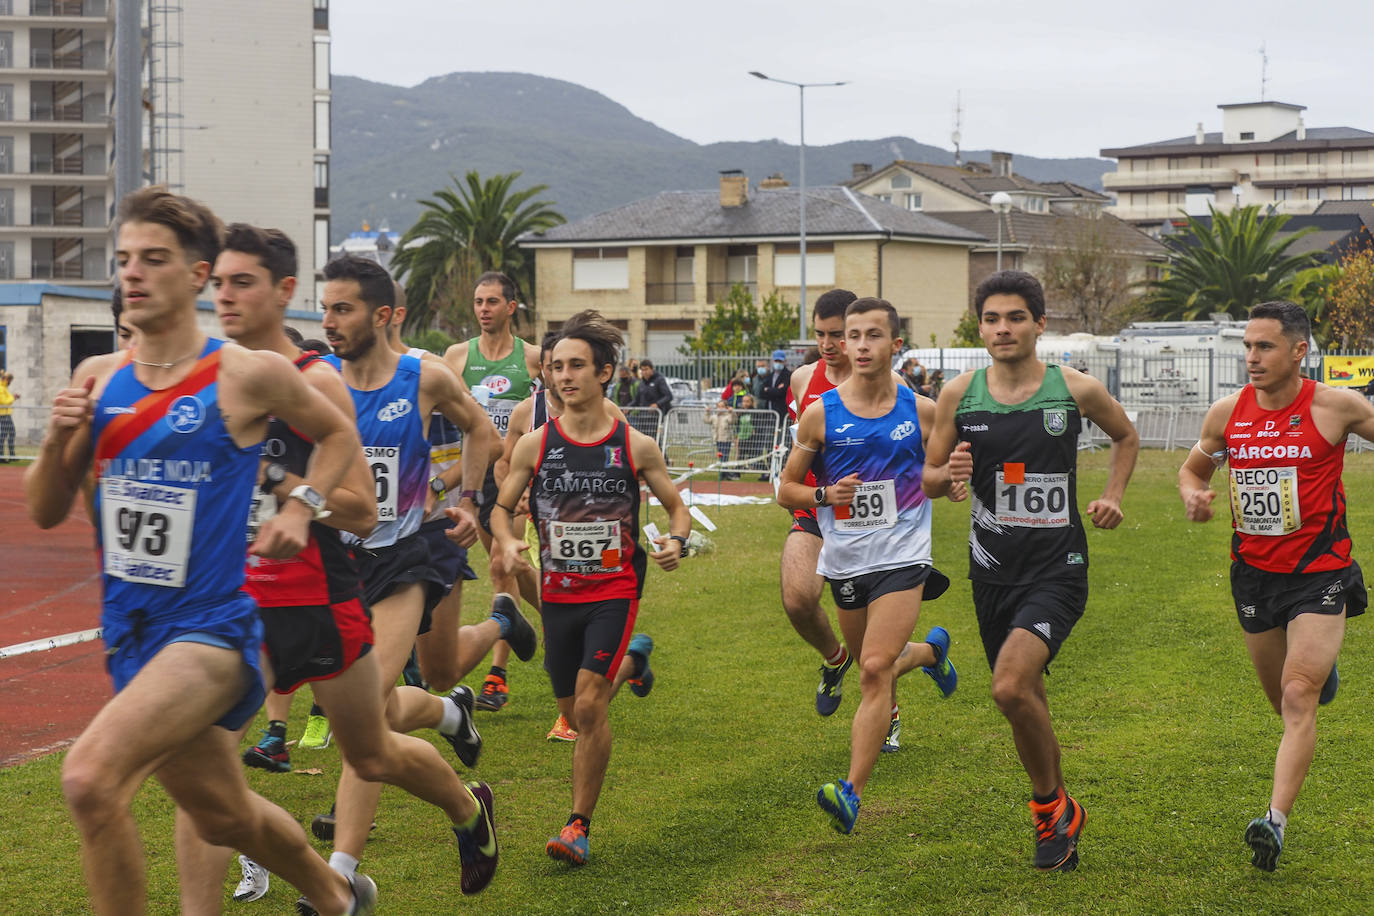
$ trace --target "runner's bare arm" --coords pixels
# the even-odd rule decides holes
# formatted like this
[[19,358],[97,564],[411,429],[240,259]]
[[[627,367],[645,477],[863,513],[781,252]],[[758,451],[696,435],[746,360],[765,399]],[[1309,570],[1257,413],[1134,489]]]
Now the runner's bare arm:
[[[928,444],[931,430],[934,426],[937,409],[936,401],[924,395],[917,394],[915,398],[917,407],[918,419],[922,434],[922,443],[924,448]],[[959,481],[950,484],[947,494],[948,499],[953,502],[958,502],[967,498],[967,482]]]
[[818,366],[823,366],[823,362],[819,362],[800,367],[792,374],[790,384],[793,402],[795,406],[794,411],[801,406],[802,399],[806,391],[812,377]]
[[1120,504],[1137,460],[1139,449],[1139,436],[1121,404],[1113,398],[1102,383],[1090,375],[1065,367],[1062,371],[1066,384],[1079,406],[1080,413],[1104,431],[1112,441],[1110,452],[1108,478],[1101,496],[1088,504],[1087,510],[1095,527],[1109,529],[1117,527],[1123,517]]
[[1205,415],[1198,442],[1191,448],[1178,473],[1178,489],[1184,504],[1186,518],[1191,521],[1208,522],[1214,515],[1212,503],[1217,494],[1210,486],[1214,471],[1226,461],[1225,426],[1235,406],[1237,395],[1232,395],[1215,402]]
[[1338,419],[1339,439],[1353,433],[1367,440],[1374,440],[1374,404],[1365,397],[1350,389],[1319,385],[1314,397],[1314,406],[1333,411]]
[[654,441],[636,430],[629,429],[629,442],[631,453],[640,476],[669,515],[668,533],[660,537],[653,545],[658,548],[647,555],[665,571],[671,571],[678,566],[686,539],[691,530],[691,517],[668,473],[664,457]]
[[513,575],[521,569],[530,567],[528,563],[521,555],[529,546],[515,537],[512,530],[512,512],[521,496],[526,491],[533,476],[542,443],[542,436],[522,436],[512,450],[509,470],[500,488],[490,521],[493,539],[490,554],[492,577]]
[[463,432],[464,444],[461,462],[461,485],[463,490],[480,490],[493,446],[492,437],[497,434],[489,418],[451,369],[445,370],[433,365],[422,364],[421,382],[422,394],[446,417]]
[[469,341],[461,341],[448,347],[442,358],[449,367],[458,377],[462,378],[468,353]]
[[803,413],[797,423],[797,429],[793,446],[781,474],[781,480],[776,500],[780,506],[791,510],[810,509],[816,506],[814,488],[806,486],[805,475],[811,469],[816,456],[824,445],[825,412],[823,403],[817,402]]
[[956,483],[967,483],[972,477],[973,459],[967,445],[960,446],[956,418],[957,407],[967,389],[972,373],[965,373],[948,382],[940,393],[927,439],[925,464],[922,473],[922,489],[929,498],[937,498],[948,494],[953,499],[957,498],[959,491],[951,486]]
[[65,519],[90,469],[92,457],[91,421],[100,390],[121,361],[123,353],[92,357],[82,361],[77,367],[68,386],[56,395],[46,431],[36,459],[25,471],[23,482],[26,504],[31,519],[41,528],[51,528]]

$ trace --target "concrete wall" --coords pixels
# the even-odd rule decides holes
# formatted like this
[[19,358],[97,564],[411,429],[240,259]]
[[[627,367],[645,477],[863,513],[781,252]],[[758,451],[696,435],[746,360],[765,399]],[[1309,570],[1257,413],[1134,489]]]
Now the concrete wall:
[[902,241],[893,241],[884,247],[882,297],[891,302],[902,317],[909,319],[911,346],[927,346],[933,333],[939,345],[948,342],[968,306],[969,251],[966,247]]

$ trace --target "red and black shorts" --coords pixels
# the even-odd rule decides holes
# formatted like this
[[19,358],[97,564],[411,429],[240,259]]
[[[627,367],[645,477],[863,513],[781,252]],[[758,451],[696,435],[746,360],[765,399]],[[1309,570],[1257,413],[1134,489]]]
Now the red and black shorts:
[[793,510],[793,522],[789,533],[794,532],[801,532],[810,534],[819,539],[822,538],[814,508],[804,510]]
[[555,697],[564,698],[574,696],[579,669],[589,670],[610,680],[614,680],[632,635],[637,615],[638,599],[625,598],[578,604],[543,602],[541,608],[544,635],[545,657],[544,667],[550,678]]
[[372,648],[373,638],[370,613],[357,597],[343,602],[324,606],[260,607],[259,612],[263,625],[263,645],[272,665],[275,678],[274,691],[282,694],[289,693],[304,682],[329,679],[343,672]]

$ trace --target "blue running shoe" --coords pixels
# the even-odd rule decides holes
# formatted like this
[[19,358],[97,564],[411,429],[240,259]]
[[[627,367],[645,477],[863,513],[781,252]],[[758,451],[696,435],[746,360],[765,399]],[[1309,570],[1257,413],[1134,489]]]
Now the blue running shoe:
[[245,765],[274,772],[289,772],[291,768],[289,751],[285,744],[284,738],[270,734],[270,732],[264,731],[264,736],[257,744],[243,753],[242,760]]
[[1327,678],[1324,683],[1319,695],[1319,705],[1326,705],[1333,701],[1336,696],[1339,686],[1340,680],[1337,666],[1333,664],[1333,666]]
[[842,698],[842,682],[853,661],[853,655],[846,654],[845,660],[837,666],[822,665],[820,669],[821,681],[816,692],[815,705],[817,713],[825,718],[834,714],[840,706]]
[[632,637],[627,650],[628,654],[640,656],[641,662],[641,668],[638,676],[629,678],[628,683],[633,694],[639,697],[646,697],[650,692],[654,684],[655,676],[649,664],[649,657],[654,647],[653,639],[646,634],[640,633]]
[[1260,869],[1271,872],[1275,870],[1282,847],[1282,833],[1266,814],[1251,821],[1246,830],[1244,839],[1253,851],[1252,864]]
[[836,831],[846,835],[852,833],[860,806],[860,799],[853,789],[853,785],[844,779],[823,785],[817,795],[817,803],[832,819],[832,825]]
[[943,627],[935,626],[929,632],[925,640],[935,652],[937,662],[932,666],[923,666],[922,670],[932,678],[943,697],[949,697],[956,690],[958,681],[957,672],[948,658],[950,636]]

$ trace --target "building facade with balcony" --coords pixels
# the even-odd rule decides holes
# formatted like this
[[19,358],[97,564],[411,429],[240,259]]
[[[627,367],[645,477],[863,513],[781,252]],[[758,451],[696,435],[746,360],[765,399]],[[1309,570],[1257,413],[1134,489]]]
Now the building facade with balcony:
[[[719,190],[668,191],[521,239],[520,245],[535,251],[536,297],[539,330],[557,325],[580,309],[595,308],[626,332],[630,352],[662,361],[674,358],[686,335],[695,333],[737,282],[759,301],[776,291],[795,307],[800,302],[799,190],[772,178],[751,191],[746,175],[723,172]],[[835,286],[891,301],[903,319],[908,339],[949,339],[966,308],[969,248],[986,242],[979,234],[857,193],[846,187],[808,187],[806,274],[809,309],[818,295]]]
[[1205,216],[1209,206],[1226,209],[1256,204],[1287,214],[1313,214],[1324,201],[1354,201],[1374,199],[1374,133],[1350,127],[1306,127],[1302,116],[1305,106],[1271,101],[1218,105],[1223,113],[1222,131],[1207,132],[1200,121],[1193,135],[1127,147],[1102,149],[1100,155],[1117,159],[1117,171],[1103,175],[1104,189],[1116,196],[1111,212],[1156,237],[1186,215]]

